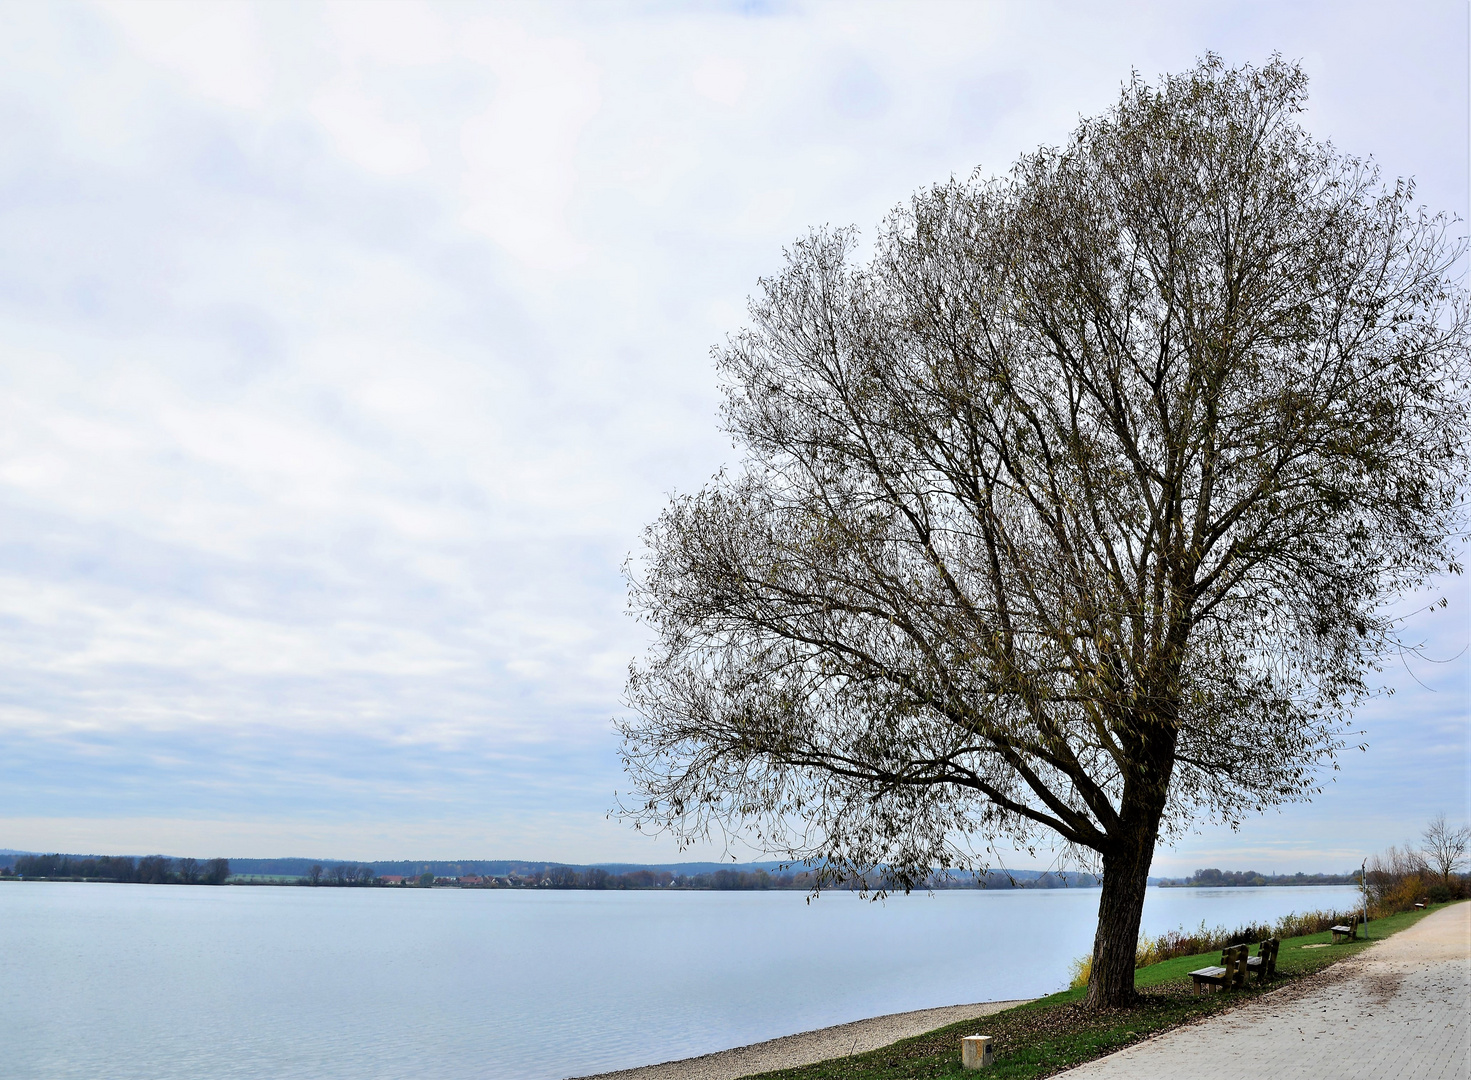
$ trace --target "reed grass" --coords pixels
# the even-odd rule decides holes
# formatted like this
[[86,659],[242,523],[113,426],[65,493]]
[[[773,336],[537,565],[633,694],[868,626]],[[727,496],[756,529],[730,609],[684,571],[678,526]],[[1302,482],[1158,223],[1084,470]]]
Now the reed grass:
[[[1195,930],[1186,932],[1183,927],[1152,937],[1141,935],[1136,950],[1136,970],[1182,956],[1192,956],[1239,944],[1255,944],[1272,937],[1283,939],[1321,933],[1336,924],[1361,917],[1358,912],[1316,911],[1288,914],[1270,924],[1248,924],[1230,931],[1223,926],[1208,928],[1204,921]],[[1076,989],[1086,986],[1091,972],[1091,954],[1074,960],[1070,973],[1070,987]]]

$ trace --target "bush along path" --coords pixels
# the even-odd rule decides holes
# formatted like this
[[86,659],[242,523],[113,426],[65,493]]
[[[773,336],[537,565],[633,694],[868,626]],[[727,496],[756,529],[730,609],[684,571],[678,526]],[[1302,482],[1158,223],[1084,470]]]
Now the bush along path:
[[[1332,945],[1330,931],[1281,940],[1276,981],[1258,990],[1254,974],[1245,989],[1195,997],[1188,972],[1218,961],[1218,951],[1176,958],[1139,969],[1135,975],[1141,1003],[1133,1007],[1103,1012],[1086,1012],[1083,1008],[1084,989],[1072,989],[976,1020],[967,1020],[863,1054],[759,1074],[759,1080],[913,1080],[941,1077],[984,1076],[998,1080],[1029,1080],[1046,1077],[1179,1026],[1230,1009],[1355,954],[1446,905],[1440,904],[1375,920],[1368,927],[1370,937]],[[967,1034],[992,1035],[996,1064],[982,1073],[963,1072],[960,1063],[960,1039]]]

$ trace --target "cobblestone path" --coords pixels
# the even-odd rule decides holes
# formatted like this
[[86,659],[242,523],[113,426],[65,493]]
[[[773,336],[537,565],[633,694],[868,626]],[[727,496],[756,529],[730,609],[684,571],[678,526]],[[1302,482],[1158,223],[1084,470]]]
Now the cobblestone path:
[[1471,1076],[1471,903],[1462,903],[1432,914],[1408,929],[1328,969],[1232,1011],[1165,1034],[1061,1074],[1068,1080],[1203,1080],[1267,1077],[1294,1080],[1466,1080]]

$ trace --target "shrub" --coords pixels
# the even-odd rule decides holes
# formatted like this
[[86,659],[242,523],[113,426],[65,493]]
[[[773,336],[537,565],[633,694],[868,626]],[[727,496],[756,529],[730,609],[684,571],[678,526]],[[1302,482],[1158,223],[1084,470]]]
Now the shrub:
[[1431,873],[1422,854],[1409,847],[1402,849],[1392,846],[1383,854],[1369,859],[1365,881],[1365,888],[1369,898],[1370,913],[1374,917],[1382,917],[1413,908],[1414,903],[1424,898]]
[[1313,911],[1299,914],[1295,913],[1280,918],[1274,928],[1275,936],[1282,938],[1306,936],[1326,931],[1332,926],[1361,916],[1360,912]]
[[1070,989],[1080,989],[1086,987],[1091,973],[1091,954],[1077,959],[1073,962],[1071,972]]
[[1374,917],[1382,917],[1399,912],[1410,910],[1426,896],[1427,890],[1426,882],[1421,875],[1412,873],[1404,876],[1383,888],[1372,904],[1371,911]]
[[1459,890],[1453,889],[1451,885],[1443,882],[1437,882],[1428,889],[1426,894],[1428,899],[1431,903],[1444,903],[1458,898]]

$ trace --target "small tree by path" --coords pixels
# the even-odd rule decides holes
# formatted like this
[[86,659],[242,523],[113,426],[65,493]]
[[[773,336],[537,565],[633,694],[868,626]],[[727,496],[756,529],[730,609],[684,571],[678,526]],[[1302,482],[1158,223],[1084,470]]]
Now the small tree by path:
[[865,262],[852,231],[819,231],[798,244],[750,307],[751,325],[718,351],[727,429],[746,456],[740,469],[672,502],[647,532],[644,560],[630,569],[631,605],[656,638],[628,681],[623,757],[638,794],[624,809],[636,824],[694,841],[722,829],[747,829],[765,849],[816,863],[829,878],[875,871],[907,890],[936,868],[980,866],[979,843],[1060,843],[1102,867],[1103,883],[1088,994],[1093,1009],[1129,1003],[1146,878],[1157,843],[1205,818],[1226,822],[1315,793],[1317,769],[1333,760],[1374,663],[1395,641],[1385,605],[1434,574],[1457,569],[1450,546],[1466,472],[1468,308],[1452,277],[1446,219],[1416,211],[1409,183],[1382,186],[1372,167],[1311,138],[1299,123],[1306,76],[1283,60],[1233,70],[1211,57],[1156,89],[1135,78],[1106,115],[1083,121],[1066,146],[1023,156],[1007,178],[941,183],[894,212]]

